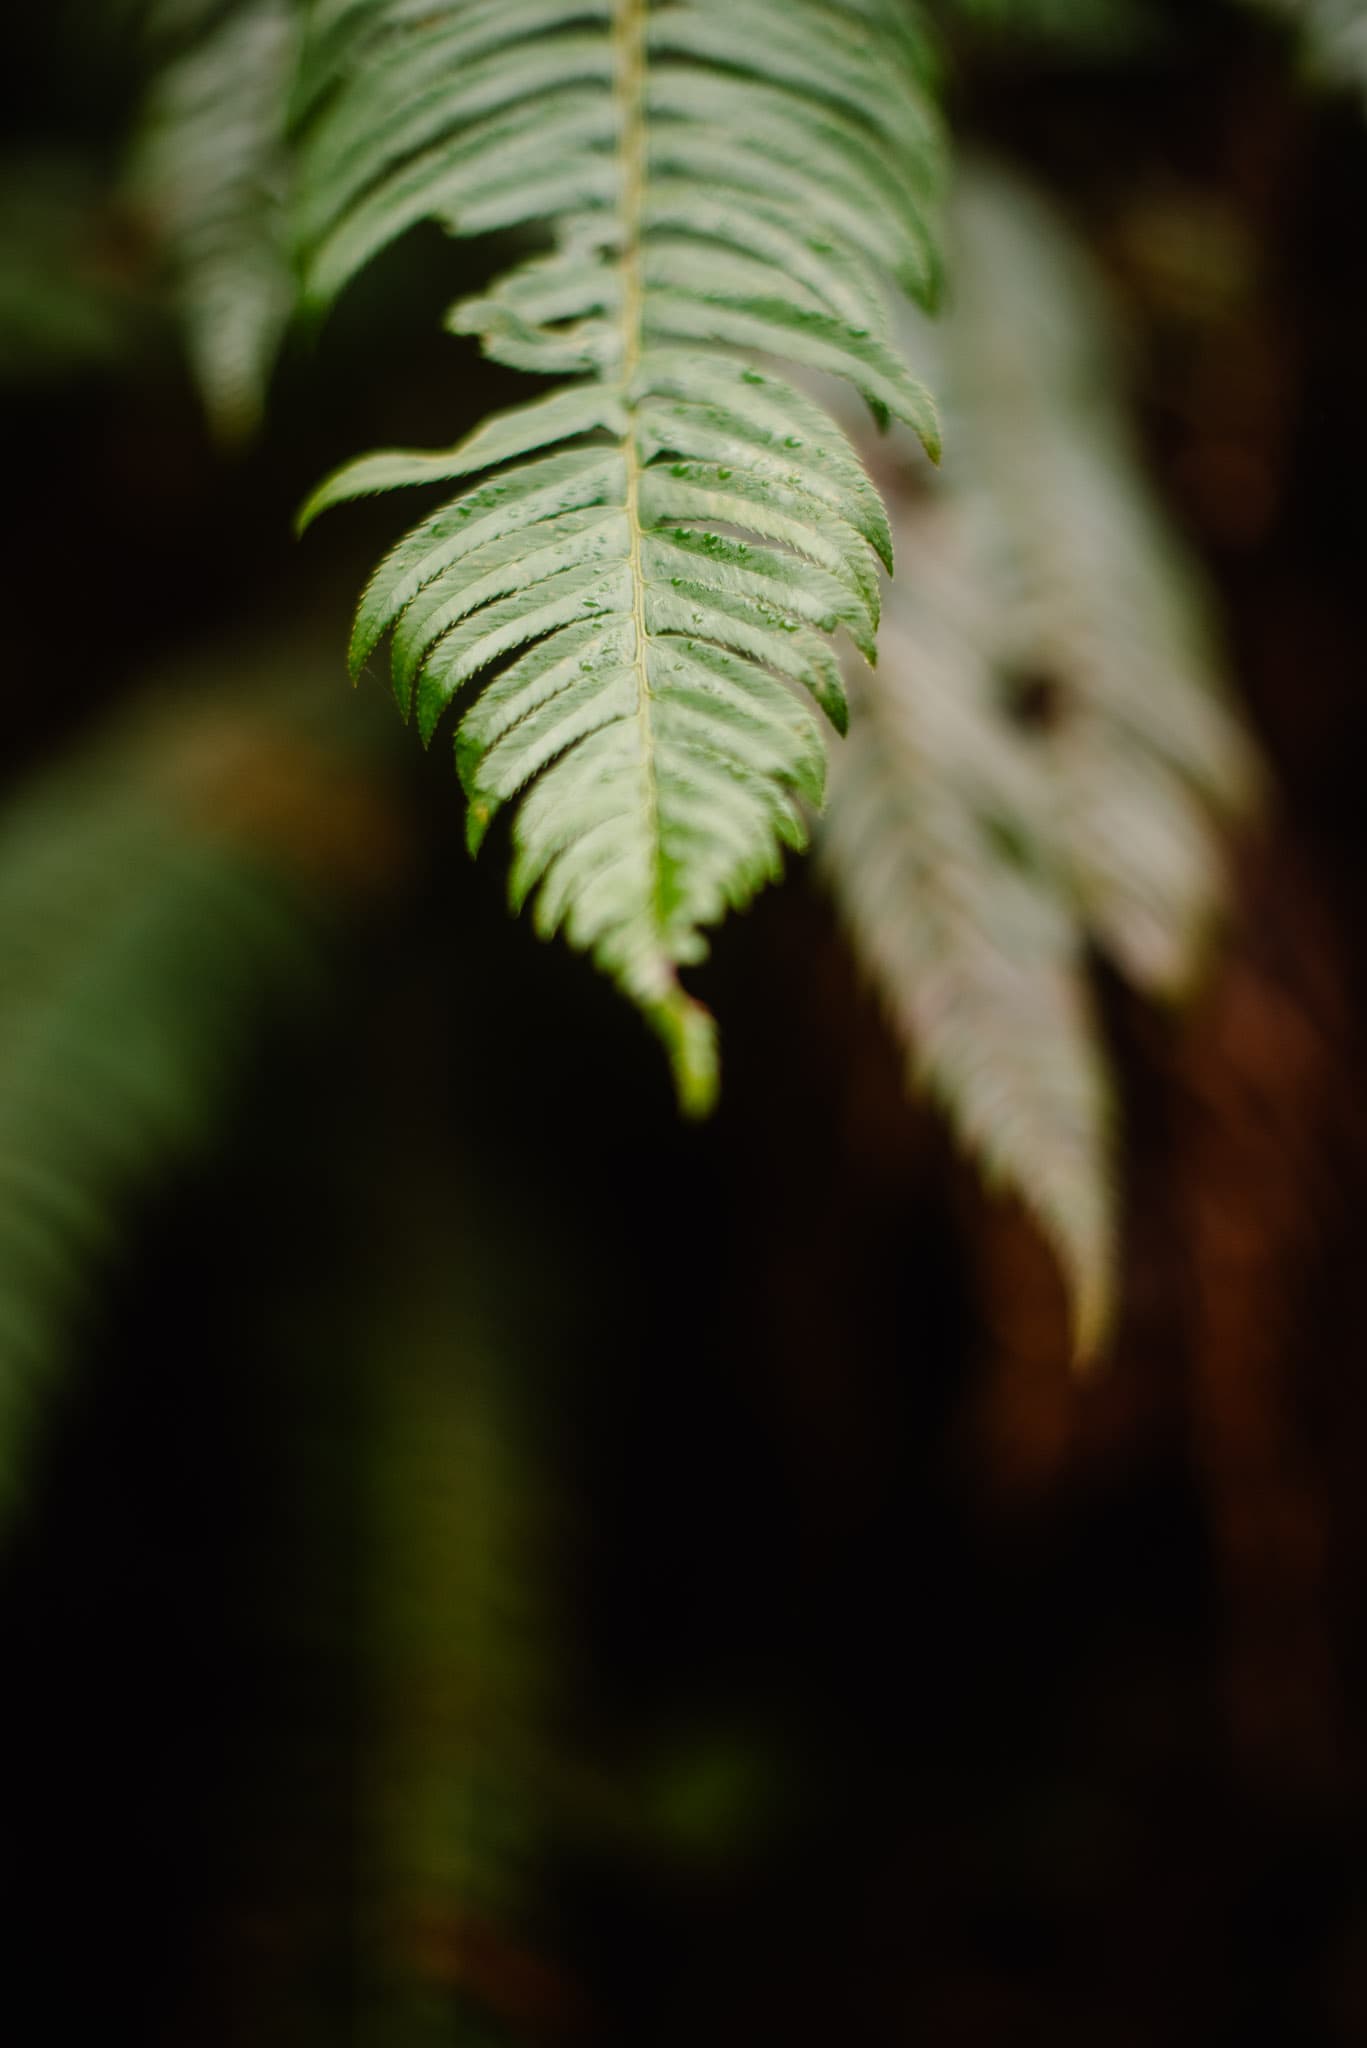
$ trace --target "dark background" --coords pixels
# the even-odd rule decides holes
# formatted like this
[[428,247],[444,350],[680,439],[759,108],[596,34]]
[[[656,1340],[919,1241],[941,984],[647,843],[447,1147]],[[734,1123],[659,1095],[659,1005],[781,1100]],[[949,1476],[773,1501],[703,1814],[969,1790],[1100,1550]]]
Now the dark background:
[[[731,2044],[1352,2043],[1367,2039],[1367,1544],[1361,917],[1367,310],[1367,121],[1358,99],[1305,92],[1277,35],[1246,11],[1174,0],[1169,41],[1117,67],[964,40],[955,89],[961,127],[1035,167],[1088,230],[1127,315],[1141,419],[1165,495],[1223,597],[1235,674],[1281,792],[1260,839],[1243,850],[1237,928],[1191,1017],[1161,1017],[1101,978],[1129,1126],[1124,1327],[1104,1378],[1071,1381],[1061,1284],[1024,1218],[984,1197],[931,1114],[904,1101],[901,1067],[812,879],[800,872],[721,936],[702,983],[725,1028],[726,1102],[705,1130],[678,1124],[655,1046],[586,968],[506,919],[495,856],[469,866],[448,761],[399,745],[393,763],[416,848],[403,885],[347,935],[326,1000],[262,1044],[222,1152],[148,1195],[0,1572],[0,1996],[16,2041],[195,2044],[504,2040]],[[283,366],[266,441],[231,463],[212,449],[169,335],[142,303],[151,256],[115,196],[85,253],[140,310],[129,360],[0,393],[8,678],[6,781],[16,788],[140,684],[209,645],[252,648],[295,621],[340,663],[349,599],[397,516],[380,506],[293,543],[289,512],[322,468],[369,444],[448,441],[502,396],[491,372],[436,330],[461,260],[435,236],[412,238]],[[533,1444],[520,1483],[558,1503],[532,1635],[558,1701],[551,1740],[572,1788],[552,1796],[518,1751],[498,1766],[538,1814],[532,1906],[506,1917],[438,1884],[396,1947],[412,1980],[389,2006],[368,1990],[372,1822],[390,1752],[376,1736],[370,1491],[380,1409],[419,1328],[513,1361]],[[138,89],[130,50],[72,5],[7,21],[0,112],[14,149],[61,144],[109,183]]]

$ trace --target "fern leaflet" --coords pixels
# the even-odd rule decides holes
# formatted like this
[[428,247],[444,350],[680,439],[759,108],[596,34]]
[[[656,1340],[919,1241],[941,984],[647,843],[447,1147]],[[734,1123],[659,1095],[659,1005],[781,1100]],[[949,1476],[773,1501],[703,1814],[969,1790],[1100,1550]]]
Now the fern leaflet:
[[883,276],[928,299],[937,282],[931,216],[942,151],[923,41],[894,0],[324,0],[304,74],[300,235],[311,297],[325,303],[383,246],[423,217],[465,236],[535,225],[553,241],[450,316],[498,362],[574,381],[490,421],[450,454],[367,457],[324,483],[303,515],[374,490],[459,479],[468,486],[401,541],[377,572],[361,604],[350,654],[357,673],[388,632],[395,697],[427,741],[464,687],[499,666],[460,722],[456,749],[474,850],[500,808],[515,799],[513,904],[535,897],[537,928],[590,952],[666,1040],[684,1107],[705,1111],[717,1088],[713,1019],[680,985],[677,971],[704,956],[703,929],[748,900],[807,836],[801,804],[822,801],[825,746],[794,685],[843,729],[845,697],[829,637],[838,627],[871,659],[879,610],[878,561],[891,561],[886,515],[849,444],[820,406],[754,355],[848,379],[883,421],[895,415],[937,448],[935,413],[890,337]]

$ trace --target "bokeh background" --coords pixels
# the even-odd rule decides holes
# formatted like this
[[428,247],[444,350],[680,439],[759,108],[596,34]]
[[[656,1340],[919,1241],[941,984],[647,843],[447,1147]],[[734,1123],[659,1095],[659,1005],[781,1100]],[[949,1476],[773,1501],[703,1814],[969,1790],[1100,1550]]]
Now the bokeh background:
[[[229,454],[209,434],[161,288],[156,238],[122,172],[144,82],[140,43],[114,4],[11,9],[0,76],[0,433],[8,702],[0,860],[0,2021],[14,2040],[307,2048],[308,2043],[894,2044],[1359,2042],[1367,2038],[1367,1329],[1362,901],[1367,415],[1367,130],[1362,93],[1307,82],[1277,24],[1242,6],[1175,0],[1137,51],[954,30],[957,128],[1031,168],[1084,232],[1117,294],[1152,473],[1219,592],[1237,685],[1276,779],[1265,821],[1242,845],[1232,929],[1191,1014],[1162,1016],[1098,973],[1126,1111],[1124,1316],[1107,1372],[1074,1379],[1061,1280],[1024,1214],[984,1195],[936,1116],[919,1106],[819,886],[802,871],[721,936],[704,980],[727,1028],[727,1096],[710,1127],[679,1124],[655,1047],[586,967],[507,918],[496,864],[469,864],[448,762],[417,755],[380,696],[342,675],[349,602],[396,519],[381,505],[295,544],[290,515],[318,473],[360,447],[449,442],[507,394],[502,377],[439,334],[460,259],[435,233],[413,236],[285,357],[262,436]],[[55,1255],[40,1226],[67,1175],[88,1190]]]

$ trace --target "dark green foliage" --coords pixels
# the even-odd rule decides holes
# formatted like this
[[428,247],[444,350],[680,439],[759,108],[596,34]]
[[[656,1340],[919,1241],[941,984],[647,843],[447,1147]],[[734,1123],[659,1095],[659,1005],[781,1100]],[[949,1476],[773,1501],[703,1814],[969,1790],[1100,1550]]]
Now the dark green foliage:
[[[205,710],[160,708],[138,717],[12,804],[0,825],[0,1523],[12,1509],[49,1396],[48,1379],[71,1359],[127,1243],[139,1203],[216,1145],[268,1018],[324,987],[330,914],[374,831],[366,807],[332,757],[280,718],[226,703]],[[329,848],[331,872],[319,867],[320,849]]]
[[[164,66],[148,99],[131,180],[131,196],[149,221],[166,261],[192,364],[213,424],[226,440],[242,438],[259,425],[267,383],[295,304],[296,289],[287,254],[284,214],[288,183],[285,116],[297,55],[299,10],[295,0],[248,0],[213,20]],[[159,15],[164,34],[177,23]]]
[[137,310],[133,292],[121,274],[116,244],[102,208],[98,179],[93,167],[72,153],[42,152],[0,159],[0,387],[44,384],[67,376],[108,369],[126,359],[135,340]]
[[1110,54],[1127,50],[1147,40],[1154,32],[1158,19],[1152,0],[947,0],[947,13],[981,29],[1003,35],[1017,41],[1037,41],[1076,50]]

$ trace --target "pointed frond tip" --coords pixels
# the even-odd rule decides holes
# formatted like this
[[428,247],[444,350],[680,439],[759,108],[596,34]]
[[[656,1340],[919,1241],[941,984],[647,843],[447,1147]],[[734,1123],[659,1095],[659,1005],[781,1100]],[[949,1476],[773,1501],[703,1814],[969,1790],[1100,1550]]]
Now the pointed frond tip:
[[648,1015],[666,1048],[680,1109],[685,1116],[699,1120],[710,1115],[717,1103],[719,1088],[719,1067],[715,1019],[705,1007],[676,987]]
[[777,876],[823,795],[827,755],[816,711],[842,732],[847,710],[833,635],[875,659],[882,569],[892,566],[889,520],[858,455],[821,404],[770,364],[842,379],[861,394],[879,425],[901,420],[939,457],[936,408],[893,340],[887,283],[929,302],[938,284],[936,209],[944,152],[925,43],[897,0],[337,0],[320,10],[299,101],[306,107],[298,244],[313,298],[329,301],[377,251],[422,218],[462,235],[535,226],[552,244],[452,312],[448,324],[499,363],[569,381],[487,422],[450,453],[370,455],[327,478],[300,513],[301,528],[330,505],[408,485],[460,483],[382,562],[360,601],[350,661],[358,675],[387,637],[395,699],[427,742],[464,692],[455,746],[475,850],[501,807],[514,805],[512,901],[534,901],[536,927],[588,952],[639,1006],[669,1046],[684,1107],[699,1113],[716,1097],[715,1028],[676,980],[707,952],[703,932]]

